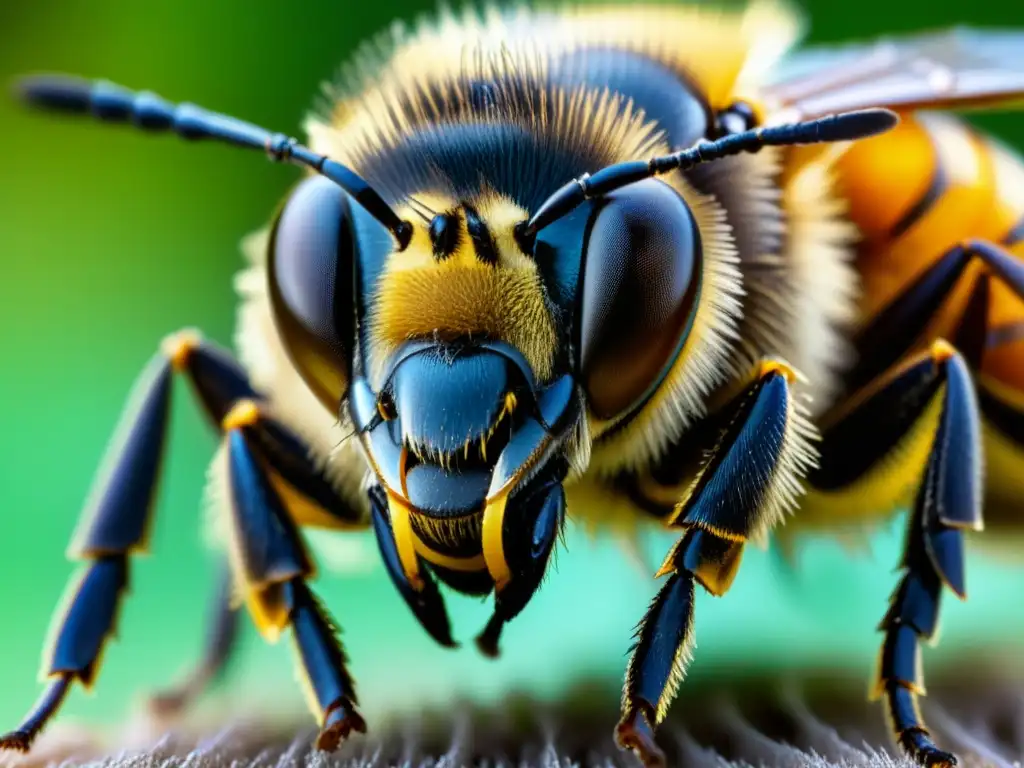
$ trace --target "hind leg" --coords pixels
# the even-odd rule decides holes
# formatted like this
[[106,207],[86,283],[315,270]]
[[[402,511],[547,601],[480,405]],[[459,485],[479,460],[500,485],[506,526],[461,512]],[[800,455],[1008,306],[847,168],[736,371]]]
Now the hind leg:
[[178,715],[193,705],[209,687],[224,675],[238,646],[239,622],[239,612],[230,604],[233,581],[230,569],[226,565],[221,568],[220,582],[211,604],[208,619],[208,629],[203,653],[199,662],[173,687],[157,692],[151,697],[150,706],[156,714],[167,717]]

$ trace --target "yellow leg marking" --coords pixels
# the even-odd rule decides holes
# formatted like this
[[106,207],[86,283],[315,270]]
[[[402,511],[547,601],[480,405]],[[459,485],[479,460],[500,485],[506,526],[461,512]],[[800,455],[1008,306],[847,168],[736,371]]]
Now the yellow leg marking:
[[938,428],[944,402],[946,384],[942,386],[910,429],[878,464],[852,485],[834,491],[809,488],[801,504],[800,511],[783,529],[786,535],[800,531],[839,529],[853,525],[860,526],[886,520],[901,506],[911,502],[919,480],[923,475]]
[[780,360],[773,359],[771,360],[763,360],[759,365],[757,378],[762,379],[773,373],[778,373],[784,377],[791,384],[805,381],[801,374],[785,362]]
[[282,630],[289,624],[289,609],[284,597],[281,584],[271,584],[263,587],[246,585],[244,598],[246,606],[260,635],[269,643],[275,643],[279,640]]
[[[702,586],[711,594],[717,597],[725,594],[731,586],[737,574],[745,545],[744,541],[732,540],[731,546],[721,561],[712,561],[699,563],[693,575]],[[661,578],[677,571],[675,564],[677,553],[685,540],[685,530],[684,536],[673,546],[655,575],[655,579]]]
[[399,558],[405,573],[412,587],[418,591],[425,586],[419,570],[418,558],[415,545],[416,537],[411,525],[409,510],[399,499],[388,493],[388,504],[392,530],[395,540]]
[[654,575],[654,579],[659,579],[675,572],[676,570],[674,563],[675,547],[673,548],[666,557],[662,564]]
[[290,517],[301,527],[309,527],[330,530],[360,531],[366,529],[367,523],[345,520],[331,514],[310,498],[306,496],[287,481],[272,467],[267,467],[268,477],[274,489],[280,497]]
[[[876,656],[874,676],[868,687],[868,700],[872,702],[879,701],[884,696],[886,687],[891,682],[896,682],[909,690],[917,696],[927,696],[927,691],[924,684],[923,663],[921,651],[921,644],[926,641],[919,637],[915,654],[915,664],[914,681],[901,680],[892,678],[887,679],[882,676],[882,669],[884,646],[880,648]],[[918,722],[923,722],[916,699],[914,703],[915,714]]]
[[930,350],[932,358],[938,363],[945,362],[955,355],[956,351],[952,345],[943,339],[938,339],[933,342]]
[[495,583],[496,588],[499,592],[511,580],[511,574],[503,550],[503,524],[507,501],[507,494],[503,493],[487,503],[484,512],[482,526],[482,542],[483,556],[487,569]]
[[247,399],[243,399],[236,403],[225,416],[222,421],[221,426],[224,432],[228,432],[235,429],[239,429],[256,424],[260,418],[260,409],[255,401]]
[[186,329],[170,335],[164,339],[161,345],[161,349],[170,362],[173,369],[177,372],[181,372],[185,370],[189,358],[192,352],[200,343],[202,338],[200,333],[194,329]]

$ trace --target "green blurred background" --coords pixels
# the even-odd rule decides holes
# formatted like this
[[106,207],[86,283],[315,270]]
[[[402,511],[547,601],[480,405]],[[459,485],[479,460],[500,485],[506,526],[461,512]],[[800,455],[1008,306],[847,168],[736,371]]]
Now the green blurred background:
[[[258,227],[299,172],[265,163],[259,155],[32,116],[0,99],[0,351],[0,515],[0,599],[4,608],[0,641],[0,727],[12,726],[37,694],[36,669],[51,611],[71,570],[63,554],[80,505],[133,378],[166,332],[194,324],[223,344],[231,340],[233,317],[232,275],[239,266],[239,238]],[[317,0],[289,3],[192,0],[11,0],[0,4],[0,78],[27,71],[66,71],[107,78],[232,113],[278,130],[296,132],[319,87],[364,36],[433,8],[433,0],[375,3]],[[572,535],[554,577],[507,633],[501,662],[484,662],[471,647],[452,654],[432,647],[373,560],[373,543],[363,536],[357,542],[370,566],[346,577],[323,577],[319,585],[341,626],[368,709],[442,700],[456,690],[491,697],[514,684],[551,694],[586,672],[619,678],[633,626],[656,588],[649,576],[630,565],[613,544]],[[878,643],[874,629],[892,585],[899,527],[879,536],[873,557],[848,558],[834,542],[819,542],[803,552],[800,571],[791,575],[767,554],[752,551],[727,601],[699,601],[695,676],[752,665],[790,667],[831,665],[840,672],[867,676]],[[108,650],[96,697],[73,695],[66,715],[96,722],[121,716],[148,690],[168,682],[199,653],[206,599],[215,568],[198,535],[200,488],[214,441],[180,387],[152,555],[138,562],[117,642]],[[824,41],[962,23],[1024,27],[1020,0],[857,0],[807,0],[813,40]],[[925,660],[958,659],[993,642],[1022,645],[1024,571],[975,553],[969,576],[972,599],[965,605],[946,600],[943,646]],[[226,695],[239,706],[299,704],[286,642],[268,649],[248,629],[243,656]],[[470,640],[487,617],[487,605],[452,598],[457,637]],[[987,116],[978,122],[1024,148],[1024,114]],[[663,538],[649,546],[653,562],[669,543]]]

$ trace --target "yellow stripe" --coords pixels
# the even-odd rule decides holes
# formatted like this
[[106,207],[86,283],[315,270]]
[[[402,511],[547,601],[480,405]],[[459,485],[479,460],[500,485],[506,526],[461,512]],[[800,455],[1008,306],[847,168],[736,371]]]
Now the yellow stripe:
[[161,344],[161,349],[171,364],[174,371],[180,373],[185,371],[191,354],[202,342],[201,334],[196,329],[184,329],[166,337]]
[[392,494],[388,492],[388,503],[392,529],[400,562],[407,577],[412,587],[417,591],[421,590],[424,585],[419,569],[419,563],[415,545],[415,536],[411,524],[409,510],[402,501]]
[[304,494],[283,478],[279,472],[268,466],[266,467],[269,479],[274,489],[280,497],[290,517],[301,527],[309,527],[330,530],[354,531],[365,530],[368,526],[368,521],[352,521],[338,517]]
[[980,374],[978,378],[982,388],[986,390],[993,396],[1002,401],[1007,405],[1018,411],[1024,412],[1024,392],[1012,386],[1007,384],[992,376],[984,374]]
[[832,491],[809,488],[800,506],[800,511],[784,529],[787,534],[802,529],[820,529],[839,528],[852,523],[860,525],[887,518],[892,512],[911,499],[922,481],[924,470],[934,442],[945,398],[946,385],[942,385],[922,414],[896,446],[868,472],[850,486]]
[[495,583],[496,589],[500,592],[507,584],[511,578],[510,570],[504,555],[503,546],[503,524],[505,511],[507,503],[507,494],[503,493],[486,504],[482,526],[482,540],[483,556],[487,569]]
[[258,422],[261,416],[259,405],[254,400],[248,399],[243,399],[236,402],[222,420],[221,427],[224,432],[229,432],[236,429],[240,429],[254,425]]

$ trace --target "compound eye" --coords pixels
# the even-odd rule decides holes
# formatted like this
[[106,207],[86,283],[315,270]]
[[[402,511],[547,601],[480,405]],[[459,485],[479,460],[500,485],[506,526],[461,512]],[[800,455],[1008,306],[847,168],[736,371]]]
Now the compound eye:
[[335,414],[347,390],[354,330],[353,287],[354,283],[353,244],[348,197],[340,187],[323,177],[313,177],[302,182],[286,202],[277,219],[271,239],[268,269],[270,299],[277,328],[292,362],[309,387],[325,406]]
[[686,202],[673,188],[658,180],[644,180],[611,194],[593,216],[586,244],[579,327],[580,373],[593,413],[602,420],[620,417],[641,404],[664,379],[679,352],[690,327],[699,295],[701,263],[701,243],[698,227]]
[[716,120],[716,124],[718,136],[724,136],[741,133],[755,128],[758,123],[757,113],[752,105],[743,101],[736,101],[718,113]]

